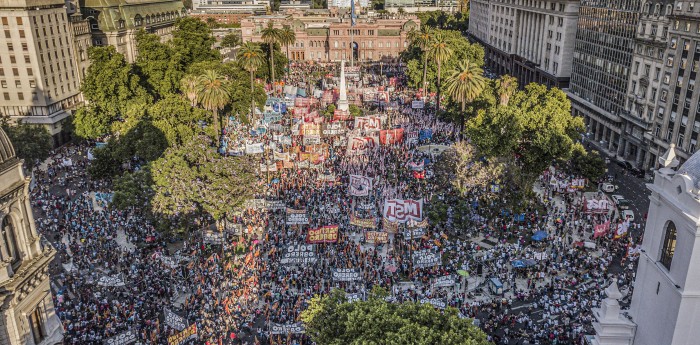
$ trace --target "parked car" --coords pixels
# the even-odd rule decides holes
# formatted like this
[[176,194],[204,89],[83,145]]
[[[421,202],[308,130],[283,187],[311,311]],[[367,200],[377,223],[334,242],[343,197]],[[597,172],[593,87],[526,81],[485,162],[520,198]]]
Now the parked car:
[[629,222],[633,222],[635,220],[635,216],[633,211],[631,210],[625,210],[621,212],[621,216],[623,220],[624,219],[631,221]]
[[611,198],[617,207],[621,210],[625,210],[629,209],[629,201],[625,199],[622,195],[612,195]]
[[611,193],[615,192],[618,188],[618,186],[610,183],[601,183],[599,187],[600,190],[607,193]]

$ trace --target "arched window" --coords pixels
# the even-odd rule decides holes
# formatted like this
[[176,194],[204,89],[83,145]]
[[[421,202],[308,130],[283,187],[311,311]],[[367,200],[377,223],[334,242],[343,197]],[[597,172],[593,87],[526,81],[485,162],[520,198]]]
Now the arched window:
[[649,15],[650,14],[649,10],[650,12],[650,3],[648,2],[646,2],[643,7],[643,12],[641,13]]
[[669,221],[666,227],[665,234],[662,246],[661,256],[660,261],[663,266],[670,270],[671,265],[675,251],[677,233],[675,224],[671,221]]
[[669,4],[666,6],[666,10],[664,15],[666,16],[671,15],[672,11],[672,6],[673,5]]
[[12,258],[11,264],[13,265],[20,261],[20,256],[16,239],[15,228],[13,224],[12,220],[10,216],[6,216],[3,220],[1,226],[2,236],[4,244],[5,253]]

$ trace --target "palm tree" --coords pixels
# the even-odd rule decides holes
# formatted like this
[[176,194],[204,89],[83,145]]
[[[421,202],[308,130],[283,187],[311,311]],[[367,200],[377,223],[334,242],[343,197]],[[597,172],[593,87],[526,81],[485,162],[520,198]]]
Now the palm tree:
[[507,106],[509,102],[510,97],[514,94],[518,86],[518,82],[516,78],[512,76],[508,75],[504,75],[496,80],[496,90],[499,96],[500,100],[499,105],[503,106]]
[[466,104],[473,101],[479,96],[484,89],[486,84],[486,79],[483,75],[483,70],[474,63],[468,60],[464,60],[454,69],[446,81],[446,91],[453,99],[461,104],[462,114],[465,110]]
[[254,123],[255,111],[255,100],[253,96],[254,90],[254,73],[264,64],[264,54],[259,44],[251,42],[245,42],[239,49],[237,56],[239,62],[244,69],[250,72],[251,98],[251,122]]
[[269,45],[270,55],[269,62],[270,60],[271,82],[274,90],[276,89],[274,84],[275,80],[274,55],[274,45],[281,42],[281,30],[274,28],[272,21],[268,21],[268,24],[266,28],[262,30],[262,34],[261,37],[263,41]]
[[449,59],[452,55],[453,51],[449,44],[447,37],[442,31],[437,31],[433,36],[431,42],[429,46],[428,54],[430,58],[436,62],[438,67],[437,76],[437,92],[436,111],[439,111],[440,107],[440,99],[441,77],[441,67],[443,63]]
[[181,85],[181,90],[190,102],[193,107],[197,105],[197,97],[198,79],[196,75],[186,74],[181,80],[180,87]]
[[216,130],[217,147],[219,143],[219,137],[221,133],[220,121],[218,112],[226,106],[230,101],[231,96],[230,91],[229,82],[219,75],[219,73],[213,70],[205,70],[203,74],[198,77],[197,91],[198,101],[204,109],[212,111],[214,119],[214,126]]
[[418,46],[422,52],[423,56],[423,77],[422,81],[424,93],[427,93],[427,52],[432,38],[433,32],[429,26],[425,25],[419,30],[412,29],[408,34],[408,37],[410,41]]
[[286,47],[287,67],[287,71],[289,71],[289,45],[293,44],[295,42],[296,38],[295,32],[288,25],[284,25],[282,30],[281,31],[281,44],[282,44]]

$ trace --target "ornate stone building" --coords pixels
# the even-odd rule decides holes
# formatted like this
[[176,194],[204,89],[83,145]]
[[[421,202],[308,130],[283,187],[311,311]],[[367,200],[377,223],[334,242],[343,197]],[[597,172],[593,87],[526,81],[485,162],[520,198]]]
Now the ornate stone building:
[[114,45],[117,51],[125,55],[128,62],[134,62],[137,55],[135,35],[141,29],[159,35],[165,40],[170,38],[176,19],[188,15],[181,0],[80,0],[81,11],[84,18],[90,21],[94,46]]
[[36,229],[28,195],[29,178],[24,175],[22,168],[22,161],[16,157],[13,147],[4,131],[0,130],[0,345],[54,345],[62,342],[62,329],[60,321],[55,313],[49,282],[48,267],[55,255],[55,249],[50,245],[41,241]]

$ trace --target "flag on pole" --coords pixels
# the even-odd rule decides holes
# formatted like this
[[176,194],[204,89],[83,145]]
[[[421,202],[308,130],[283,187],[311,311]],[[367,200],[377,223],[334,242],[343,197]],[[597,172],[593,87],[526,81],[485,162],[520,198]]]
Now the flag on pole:
[[351,26],[355,26],[356,24],[355,6],[355,0],[351,0]]

